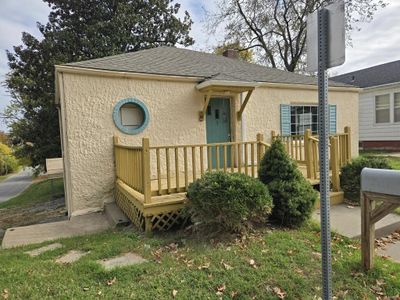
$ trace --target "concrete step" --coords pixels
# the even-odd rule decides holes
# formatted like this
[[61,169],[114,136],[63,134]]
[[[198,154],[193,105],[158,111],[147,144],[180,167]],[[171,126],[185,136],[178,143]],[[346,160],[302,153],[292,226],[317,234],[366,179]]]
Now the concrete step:
[[110,223],[113,227],[121,226],[125,226],[129,224],[131,222],[130,221],[127,217],[122,211],[116,204],[115,202],[113,202],[105,204],[104,211],[106,216]]
[[[355,239],[360,238],[361,234],[361,208],[358,206],[353,207],[346,204],[340,204],[338,205],[331,206],[330,213],[330,217],[331,229],[344,236]],[[387,236],[395,231],[400,229],[400,215],[395,214],[391,213],[375,224],[375,232],[376,238],[379,238]],[[313,214],[313,219],[319,222],[320,220],[320,213],[317,209]]]
[[[341,190],[340,192],[330,192],[330,204],[331,206],[336,205],[342,204],[344,201],[344,194]],[[318,210],[320,207],[320,201],[319,196],[315,206]]]

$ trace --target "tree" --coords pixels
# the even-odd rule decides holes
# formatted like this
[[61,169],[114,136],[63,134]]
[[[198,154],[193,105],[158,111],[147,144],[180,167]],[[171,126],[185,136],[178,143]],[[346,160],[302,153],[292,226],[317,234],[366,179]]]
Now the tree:
[[245,47],[241,46],[239,42],[235,42],[231,43],[223,43],[222,45],[218,46],[214,49],[214,53],[218,55],[222,55],[223,54],[225,50],[232,49],[237,50],[239,53],[239,59],[248,62],[253,62],[253,51],[250,49],[245,49]]
[[30,159],[34,168],[43,169],[46,157],[57,157],[61,156],[58,116],[57,109],[54,102],[55,88],[54,81],[54,65],[112,55],[165,45],[172,46],[178,44],[186,46],[191,45],[195,42],[189,35],[192,23],[189,13],[185,12],[183,19],[177,16],[181,6],[171,0],[44,0],[51,8],[47,24],[37,24],[43,38],[38,39],[26,32],[22,33],[22,45],[14,47],[13,52],[7,51],[10,70],[6,79],[6,86],[12,97],[12,101],[2,115],[10,129],[10,138],[13,144],[18,145],[16,154],[20,157],[26,157]]
[[[208,14],[210,32],[213,33],[221,24],[225,25],[226,35],[226,42],[237,41],[247,49],[254,49],[260,61],[275,68],[282,68],[292,72],[304,66],[306,47],[306,19],[308,14],[328,4],[331,0],[219,0],[217,12]],[[351,30],[358,29],[357,23],[371,20],[378,9],[387,5],[383,0],[346,0],[346,7],[347,29],[348,40],[351,44],[350,35]]]

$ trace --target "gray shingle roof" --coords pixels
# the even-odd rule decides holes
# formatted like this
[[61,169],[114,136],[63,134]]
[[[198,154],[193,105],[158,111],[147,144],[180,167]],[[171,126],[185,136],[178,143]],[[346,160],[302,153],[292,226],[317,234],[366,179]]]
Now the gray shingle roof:
[[[171,47],[159,47],[150,49],[90,60],[66,64],[68,66],[115,71],[119,71],[150,74],[199,77],[201,82],[208,79],[227,81],[263,82],[278,83],[297,84],[316,85],[316,77],[298,74],[245,62],[209,53],[200,52],[186,49]],[[334,86],[350,86],[346,84],[331,82],[330,84]]]
[[332,80],[348,84],[352,84],[356,86],[364,88],[399,82],[400,82],[400,60],[395,61],[379,65],[363,69],[337,76],[333,77],[332,76]]

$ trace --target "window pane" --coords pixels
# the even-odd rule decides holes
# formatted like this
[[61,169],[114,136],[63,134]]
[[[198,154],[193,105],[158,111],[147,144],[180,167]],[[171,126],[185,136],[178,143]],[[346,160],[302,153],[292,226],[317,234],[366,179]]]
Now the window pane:
[[394,96],[394,122],[400,122],[400,93],[395,93]]
[[291,107],[291,135],[303,135],[306,129],[311,129],[315,135],[317,132],[317,122],[318,118],[317,111],[318,111],[317,106],[303,106],[295,105]]
[[376,123],[385,123],[390,122],[390,96],[391,95],[388,94],[384,95],[380,95],[375,97],[376,121]]

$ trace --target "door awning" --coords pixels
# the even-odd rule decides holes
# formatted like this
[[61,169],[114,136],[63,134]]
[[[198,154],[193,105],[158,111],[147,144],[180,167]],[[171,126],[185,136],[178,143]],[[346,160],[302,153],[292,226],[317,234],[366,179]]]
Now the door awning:
[[241,120],[242,115],[245,108],[254,90],[260,84],[256,82],[233,81],[229,81],[217,80],[210,79],[199,83],[196,87],[198,90],[206,95],[204,105],[202,111],[199,112],[199,120],[203,122],[205,114],[210,100],[213,95],[236,94],[247,92],[246,96],[237,114],[238,120]]

